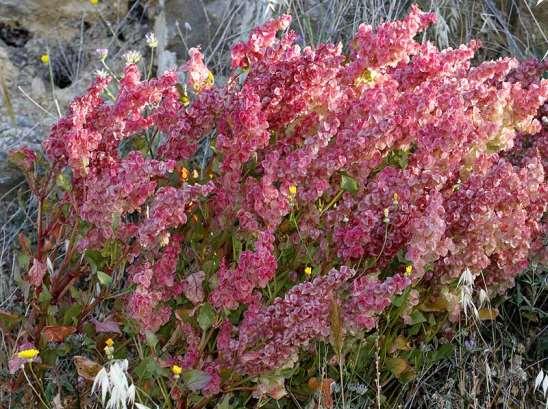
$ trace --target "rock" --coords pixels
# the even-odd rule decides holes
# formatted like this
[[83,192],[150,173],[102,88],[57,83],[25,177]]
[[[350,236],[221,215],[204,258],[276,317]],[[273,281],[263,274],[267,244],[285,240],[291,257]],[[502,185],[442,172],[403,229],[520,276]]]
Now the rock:
[[7,159],[9,152],[12,150],[27,146],[33,149],[40,149],[40,137],[36,127],[33,127],[31,122],[26,117],[21,117],[17,119],[16,127],[8,122],[0,122],[0,194],[3,194],[18,183],[23,177],[20,171],[12,166]]
[[127,2],[118,1],[114,2],[101,2],[96,6],[87,1],[77,0],[0,0],[0,38],[7,37],[12,44],[7,44],[16,47],[21,47],[25,45],[25,41],[34,36],[43,37],[58,41],[69,41],[80,31],[79,22],[84,17],[91,22],[101,20],[101,14],[106,20],[111,16],[124,16],[127,12]]
[[7,50],[5,46],[0,45],[0,76],[5,82],[5,86],[10,86],[17,79],[18,71],[14,66],[11,61]]
[[176,53],[178,64],[187,59],[188,48],[200,46],[207,59],[211,61],[210,68],[221,70],[227,63],[228,49],[237,41],[247,36],[250,28],[260,25],[272,17],[275,9],[272,1],[242,0],[238,1],[224,0],[159,0],[155,28],[158,37],[158,27],[164,27],[166,41],[165,50]]
[[167,27],[165,12],[165,8],[161,8],[154,22],[154,31],[158,41],[158,49],[157,47],[158,55],[158,74],[162,74],[169,69],[177,66],[177,58],[176,53],[168,50],[167,49],[169,38],[169,31]]

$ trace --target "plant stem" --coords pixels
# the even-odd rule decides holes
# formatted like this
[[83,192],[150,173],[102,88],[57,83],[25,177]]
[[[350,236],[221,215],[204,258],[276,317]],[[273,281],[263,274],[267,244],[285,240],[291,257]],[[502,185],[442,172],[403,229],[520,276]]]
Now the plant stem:
[[171,401],[165,389],[165,386],[162,379],[160,378],[156,380],[159,387],[165,402],[167,405],[167,407],[171,409],[172,407]]
[[28,375],[25,370],[25,366],[23,364],[22,369],[23,373],[26,380],[29,385],[42,404],[43,404],[45,408],[50,409],[49,407],[43,399],[41,395],[35,388],[29,378]]
[[339,370],[340,382],[342,405],[342,409],[346,409],[345,398],[344,390],[343,375],[343,371],[342,354],[343,353],[339,352]]
[[379,335],[377,334],[375,338],[375,357],[376,377],[375,379],[376,383],[376,393],[377,409],[381,409],[381,396],[380,373],[380,356],[379,349],[380,351],[379,344]]
[[337,192],[337,193],[324,209],[320,212],[320,217],[336,203],[340,198],[344,192],[342,189]]

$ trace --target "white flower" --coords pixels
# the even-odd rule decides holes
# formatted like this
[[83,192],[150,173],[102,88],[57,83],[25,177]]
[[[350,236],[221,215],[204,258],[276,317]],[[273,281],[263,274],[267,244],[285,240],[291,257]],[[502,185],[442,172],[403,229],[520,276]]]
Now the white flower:
[[[543,395],[546,399],[546,397],[548,393],[548,374],[545,374],[542,369],[541,369],[537,376],[535,380],[535,390],[538,389],[542,388]],[[548,405],[548,400],[547,403]]]
[[544,373],[542,369],[541,369],[537,376],[535,380],[535,390],[540,386],[544,378]]
[[146,42],[149,47],[152,48],[156,48],[158,45],[158,41],[153,31],[145,35]]
[[95,50],[100,60],[101,61],[105,61],[108,55],[108,49],[104,48],[99,48]]
[[490,299],[488,294],[484,289],[480,289],[479,293],[479,297],[480,307],[482,307],[489,304]]
[[471,272],[469,268],[466,268],[461,275],[458,282],[459,286],[465,285],[468,286],[473,286],[474,284],[474,277]]
[[126,65],[135,64],[136,64],[141,61],[142,57],[140,53],[137,51],[131,50],[133,51],[128,51],[125,55],[124,53],[124,58],[126,61]]
[[474,277],[471,272],[467,267],[461,275],[459,279],[458,285],[461,291],[460,302],[463,308],[466,319],[471,311],[476,318],[479,318],[479,314],[477,309],[473,301],[473,291]]
[[[104,367],[98,372],[94,380],[92,391],[92,395],[97,389],[101,389],[101,401],[103,406],[107,409],[127,409],[129,404],[130,409],[134,405],[139,409],[148,409],[146,406],[139,403],[135,403],[136,391],[135,385],[129,382],[127,373],[128,367],[128,361],[125,359],[110,361],[108,369]],[[107,395],[110,395],[107,401]]]
[[103,367],[97,374],[94,381],[92,388],[92,395],[98,386],[101,390],[101,400],[103,405],[104,405],[109,387],[109,378],[107,370]]
[[108,77],[109,74],[104,70],[103,69],[99,69],[97,70],[96,71],[96,75],[101,78],[105,78]]

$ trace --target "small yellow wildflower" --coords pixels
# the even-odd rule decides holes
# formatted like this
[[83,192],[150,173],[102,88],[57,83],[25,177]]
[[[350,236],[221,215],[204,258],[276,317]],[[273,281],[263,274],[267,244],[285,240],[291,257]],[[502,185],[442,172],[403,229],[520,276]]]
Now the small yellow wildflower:
[[198,179],[199,177],[199,173],[195,168],[192,173],[192,177],[195,179]]
[[399,196],[397,192],[396,191],[393,195],[393,204],[396,206],[398,206],[399,202]]
[[356,79],[354,83],[356,86],[368,84],[373,84],[378,76],[378,72],[374,70],[366,68]]
[[312,268],[309,266],[307,266],[304,270],[304,272],[306,276],[310,276],[312,273]]
[[21,351],[17,353],[17,357],[21,359],[31,360],[35,358],[39,354],[39,350],[35,349],[36,348],[32,348],[30,349],[26,349]]
[[190,175],[190,174],[189,170],[185,167],[182,167],[181,169],[180,176],[181,180],[185,182],[189,179]]
[[405,269],[405,276],[410,276],[413,270],[413,266],[411,265],[407,265]]
[[44,64],[49,64],[49,54],[45,53],[40,56],[40,61]]
[[214,76],[212,72],[210,71],[209,70],[205,85],[208,87],[210,87],[214,85]]
[[105,354],[109,360],[112,359],[113,359],[114,349],[113,344],[114,346],[114,341],[110,338],[108,338],[105,342],[106,346],[105,344],[104,350]]
[[180,95],[179,99],[182,105],[186,107],[190,104],[190,100],[189,96],[185,93]]
[[208,70],[208,72],[207,76],[204,81],[199,82],[195,82],[192,86],[194,92],[199,93],[204,89],[208,89],[212,87],[214,84],[214,76],[212,72]]
[[99,0],[89,0],[89,2],[93,5],[97,5],[99,4]]
[[181,373],[182,373],[182,369],[181,367],[177,365],[173,365],[171,368],[171,370],[173,374],[175,379],[177,379],[179,378]]
[[295,196],[297,193],[297,186],[295,185],[290,185],[289,188],[289,193],[291,196]]

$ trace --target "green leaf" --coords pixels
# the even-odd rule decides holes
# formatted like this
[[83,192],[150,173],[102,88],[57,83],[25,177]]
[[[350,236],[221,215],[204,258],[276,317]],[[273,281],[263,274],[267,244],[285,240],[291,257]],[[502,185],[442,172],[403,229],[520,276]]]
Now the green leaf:
[[56,184],[63,190],[69,192],[72,188],[71,182],[69,176],[63,173],[61,173],[57,176],[56,180]]
[[135,374],[142,380],[153,379],[162,376],[168,376],[168,372],[167,369],[160,367],[154,358],[150,357],[146,357],[141,361],[135,369]]
[[52,296],[50,292],[48,291],[47,287],[43,286],[39,296],[38,299],[39,302],[45,304],[50,302],[52,298]]
[[111,285],[113,280],[111,276],[101,271],[97,271],[97,277],[100,284],[106,287],[110,286]]
[[392,304],[396,307],[400,307],[402,306],[404,302],[407,302],[408,294],[408,292],[406,292],[402,294],[394,297]]
[[215,407],[215,409],[231,409],[232,407],[232,405],[230,403],[230,399],[232,398],[232,394],[225,394],[222,401],[217,403],[217,404]]
[[417,324],[428,321],[427,320],[426,318],[419,310],[415,310],[411,315],[412,322],[413,324]]
[[386,159],[386,160],[387,165],[390,165],[398,167],[402,169],[406,168],[408,163],[409,151],[404,150],[400,149],[395,149],[397,150],[390,151]]
[[341,174],[341,179],[340,186],[342,190],[349,192],[354,193],[358,191],[358,182],[350,176],[343,174],[342,176]]
[[234,235],[232,237],[233,260],[239,260],[239,258],[243,248],[243,245],[241,241]]
[[[105,258],[110,259],[110,265],[112,266],[117,263],[120,259],[122,255],[122,245],[119,241],[115,240],[108,240],[104,245],[101,251],[101,255]],[[120,222],[119,217],[115,217],[113,214],[113,220],[116,219]],[[114,229],[118,228],[113,226],[113,230]]]
[[452,356],[454,348],[453,344],[448,343],[440,346],[437,350],[432,353],[432,359],[431,357],[432,362],[434,362],[442,360],[447,359]]
[[75,325],[77,324],[76,319],[81,312],[82,308],[82,306],[78,304],[74,304],[65,310],[63,317],[63,325]]
[[187,371],[183,372],[182,377],[186,387],[192,391],[197,391],[203,388],[208,384],[211,379],[211,375],[206,372],[196,369],[192,369]]
[[18,253],[17,258],[17,262],[18,264],[22,270],[27,270],[30,264],[30,256],[24,253]]
[[147,344],[152,350],[155,350],[156,346],[158,343],[158,339],[154,333],[147,331],[145,335]]
[[203,267],[204,272],[209,275],[212,274],[217,271],[217,270],[219,266],[219,260],[217,256],[212,256],[210,259],[205,261]]
[[86,250],[85,255],[85,257],[89,264],[91,269],[92,274],[96,273],[98,269],[102,267],[104,262],[104,259],[100,252],[96,250]]
[[211,306],[207,302],[200,307],[198,314],[197,320],[200,328],[204,331],[211,327],[215,319],[215,312]]

